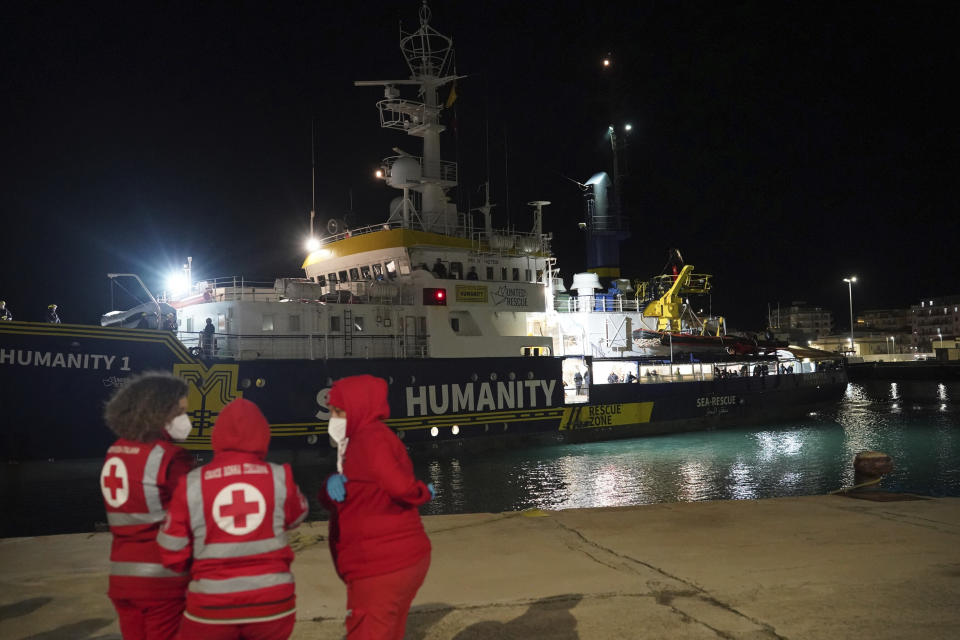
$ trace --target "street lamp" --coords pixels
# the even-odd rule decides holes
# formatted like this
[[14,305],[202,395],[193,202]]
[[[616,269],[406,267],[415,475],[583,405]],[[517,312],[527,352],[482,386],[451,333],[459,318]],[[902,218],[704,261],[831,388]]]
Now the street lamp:
[[941,350],[943,347],[943,341],[942,337],[941,330],[939,327],[937,330],[940,346]]
[[892,351],[895,352],[895,336],[890,336]]
[[857,280],[856,276],[851,276],[842,280],[848,284],[850,314],[850,339],[851,349],[855,354],[854,343],[854,326],[853,322],[852,299],[852,283],[856,282]]

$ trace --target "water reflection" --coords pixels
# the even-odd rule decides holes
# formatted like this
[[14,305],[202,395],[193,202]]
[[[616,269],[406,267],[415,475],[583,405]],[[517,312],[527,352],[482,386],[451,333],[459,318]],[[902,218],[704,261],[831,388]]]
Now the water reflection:
[[[534,507],[546,509],[617,506],[716,499],[743,499],[820,494],[853,484],[852,457],[862,450],[880,450],[893,456],[895,468],[883,487],[926,494],[960,496],[960,410],[949,398],[960,396],[960,383],[900,381],[851,384],[835,410],[823,410],[798,423],[577,445],[548,446],[439,458],[413,456],[417,475],[436,486],[437,498],[422,508],[425,514],[513,511]],[[0,522],[0,536],[89,531],[104,519],[97,481],[101,460],[72,462],[7,465],[0,477],[0,508],[6,516]],[[333,457],[320,463],[294,465],[294,475],[311,502],[311,519],[327,517],[315,498],[326,475],[334,469]]]

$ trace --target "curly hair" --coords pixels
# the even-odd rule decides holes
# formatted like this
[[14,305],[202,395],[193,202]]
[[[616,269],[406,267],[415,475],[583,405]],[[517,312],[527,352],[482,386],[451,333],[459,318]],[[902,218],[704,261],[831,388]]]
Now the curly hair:
[[150,442],[161,438],[165,426],[179,411],[179,401],[188,394],[188,386],[185,381],[165,372],[146,372],[128,380],[106,403],[104,415],[107,426],[119,437],[141,442]]

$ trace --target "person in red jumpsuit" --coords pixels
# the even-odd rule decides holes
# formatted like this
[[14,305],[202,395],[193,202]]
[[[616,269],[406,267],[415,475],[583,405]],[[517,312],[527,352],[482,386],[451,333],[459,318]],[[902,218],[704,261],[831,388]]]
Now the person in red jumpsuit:
[[112,396],[105,408],[105,421],[119,439],[109,447],[100,476],[100,485],[105,504],[107,520],[113,537],[110,558],[109,595],[118,614],[122,637],[126,640],[166,640],[176,637],[184,607],[184,598],[188,577],[183,571],[171,571],[163,566],[156,538],[166,516],[168,504],[178,483],[193,466],[193,458],[172,440],[186,440],[192,425],[186,413],[188,387],[184,381],[169,374],[152,373],[131,379]]
[[351,640],[402,640],[409,608],[427,573],[430,563],[431,545],[422,525],[418,507],[434,498],[434,488],[415,478],[411,461],[403,444],[382,421],[389,416],[386,380],[368,375],[343,378],[334,384],[329,395],[331,414],[328,431],[338,447],[338,472],[328,477],[318,498],[331,513],[329,528],[329,543],[337,573],[347,585],[347,637]]
[[214,453],[213,461],[189,473],[174,494],[165,524],[157,538],[164,566],[176,572],[189,571],[191,579],[186,596],[186,608],[180,630],[180,640],[285,640],[292,632],[295,620],[295,586],[290,567],[294,557],[285,532],[298,526],[308,514],[308,503],[295,483],[290,466],[265,462],[270,438],[270,426],[256,404],[242,398],[230,402],[218,416],[210,439]]

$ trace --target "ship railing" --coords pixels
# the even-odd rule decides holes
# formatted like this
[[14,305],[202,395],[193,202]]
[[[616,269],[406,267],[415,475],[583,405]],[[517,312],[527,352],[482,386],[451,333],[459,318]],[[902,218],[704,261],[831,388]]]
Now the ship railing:
[[235,301],[239,300],[248,301],[258,300],[262,301],[279,299],[273,282],[248,280],[241,276],[231,276],[200,281],[193,284],[191,292],[177,300],[190,303]]
[[[828,370],[837,364],[803,360],[793,359],[749,362],[735,361],[708,363],[699,362],[691,363],[662,361],[658,362],[640,362],[639,366],[634,360],[602,359],[594,359],[594,368],[595,384],[605,384],[624,383],[629,372],[636,370],[636,382],[640,384],[655,384],[675,382],[704,381],[745,378],[779,380],[783,377],[800,374],[808,374]],[[609,376],[610,372],[616,374],[617,378],[616,382]],[[775,382],[775,386],[781,383]]]
[[430,123],[436,123],[442,108],[438,106],[430,107],[424,103],[400,98],[389,98],[378,101],[377,105],[380,115],[381,127],[415,134]]
[[320,360],[331,358],[346,358],[365,359],[369,358],[414,359],[430,357],[429,336],[421,335],[363,335],[325,334],[279,335],[272,336],[214,333],[212,343],[205,343],[201,332],[179,331],[176,336],[192,356],[207,359],[228,361],[265,359]]
[[563,313],[597,312],[622,313],[641,312],[641,303],[636,298],[625,297],[621,294],[594,294],[587,296],[571,295],[567,298],[559,297],[554,299],[554,310]]
[[550,256],[552,251],[552,236],[548,234],[537,235],[533,232],[519,232],[512,230],[500,230],[494,229],[490,238],[484,230],[473,230],[470,236],[474,251],[504,256],[538,254]]

